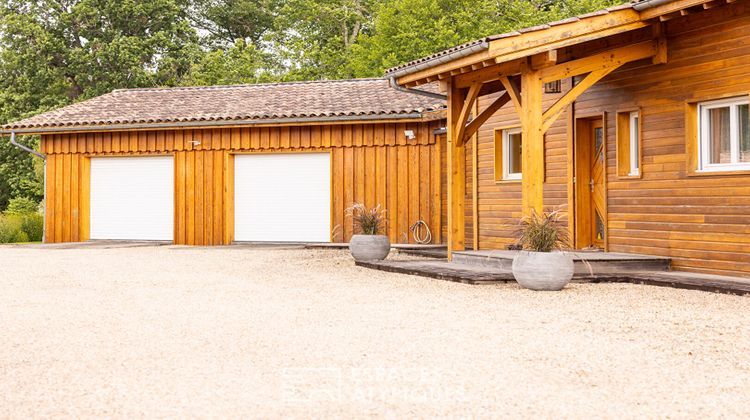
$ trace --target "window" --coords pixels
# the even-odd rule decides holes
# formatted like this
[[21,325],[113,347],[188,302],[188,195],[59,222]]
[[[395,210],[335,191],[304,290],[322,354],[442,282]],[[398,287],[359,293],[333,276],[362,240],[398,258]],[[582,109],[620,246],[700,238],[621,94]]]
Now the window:
[[629,115],[629,138],[630,160],[630,169],[629,176],[638,176],[640,172],[640,150],[639,141],[640,143],[639,134],[639,112],[631,112]]
[[496,131],[495,136],[495,177],[496,181],[513,181],[521,179],[522,165],[522,136],[520,127],[515,127]]
[[623,177],[641,177],[641,147],[640,142],[641,140],[640,111],[628,111],[617,113],[617,168],[618,176]]
[[562,87],[561,80],[559,80],[550,82],[544,84],[544,93],[549,94],[561,93],[562,91]]
[[743,170],[750,170],[750,128],[748,104],[748,99],[745,97],[701,103],[698,106],[698,125],[699,153],[698,166],[700,171],[707,172]]

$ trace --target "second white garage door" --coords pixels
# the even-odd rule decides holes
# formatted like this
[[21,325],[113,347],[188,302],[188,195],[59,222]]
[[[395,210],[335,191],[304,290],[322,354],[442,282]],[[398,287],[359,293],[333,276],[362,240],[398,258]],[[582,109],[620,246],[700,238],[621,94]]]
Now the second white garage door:
[[235,155],[235,241],[296,242],[330,242],[330,228],[330,201],[330,155],[326,153],[304,153],[294,154],[279,154]]
[[150,240],[173,241],[174,201],[174,174],[172,157],[109,157],[105,158],[91,158],[90,187],[90,239],[125,240]]

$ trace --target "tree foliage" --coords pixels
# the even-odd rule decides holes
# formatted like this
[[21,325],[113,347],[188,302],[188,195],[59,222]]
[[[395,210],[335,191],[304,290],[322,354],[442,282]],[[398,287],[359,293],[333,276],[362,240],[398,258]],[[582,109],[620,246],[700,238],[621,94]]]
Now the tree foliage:
[[[4,0],[0,5],[0,124],[103,94],[117,88],[248,83],[283,80],[329,79],[383,75],[384,69],[470,40],[587,12],[612,5],[625,0]],[[11,198],[25,197],[38,201],[43,196],[42,165],[39,161],[0,139],[0,210],[4,209]],[[24,138],[27,144],[37,146],[38,138]]]

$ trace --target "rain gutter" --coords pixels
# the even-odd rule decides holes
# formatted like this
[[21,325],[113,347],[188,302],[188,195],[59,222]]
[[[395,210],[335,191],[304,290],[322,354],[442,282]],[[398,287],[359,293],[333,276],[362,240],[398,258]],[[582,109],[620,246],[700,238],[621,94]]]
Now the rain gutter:
[[406,88],[399,85],[394,77],[390,77],[389,82],[390,86],[394,89],[401,92],[413,94],[420,95],[436,99],[447,101],[448,99],[447,95],[416,89],[410,88]]
[[386,76],[390,78],[398,78],[425,69],[433,67],[437,65],[455,60],[461,58],[489,49],[489,40],[485,39],[468,45],[446,54],[437,56],[418,63],[395,70],[387,73]]
[[16,133],[31,134],[38,134],[68,132],[90,132],[136,130],[178,129],[185,128],[211,128],[219,126],[230,126],[237,127],[241,126],[274,125],[284,124],[289,125],[309,123],[347,122],[389,120],[420,120],[424,117],[422,112],[409,112],[411,113],[393,114],[361,115],[351,115],[331,117],[303,118],[282,118],[247,120],[215,120],[193,121],[181,121],[158,123],[114,124],[71,125],[21,128],[10,128],[0,132],[0,134]]

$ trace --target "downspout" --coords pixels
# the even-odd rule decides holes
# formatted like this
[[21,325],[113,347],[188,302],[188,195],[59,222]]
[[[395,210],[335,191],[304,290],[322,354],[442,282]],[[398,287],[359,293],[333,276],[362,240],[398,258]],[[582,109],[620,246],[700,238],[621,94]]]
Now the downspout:
[[674,0],[647,0],[633,5],[633,9],[637,11],[641,11],[647,9],[659,6],[673,1]]
[[389,77],[389,85],[396,90],[401,92],[413,94],[420,95],[436,99],[448,101],[447,95],[416,89],[405,88],[399,85],[396,81],[394,76]]
[[43,199],[45,204],[45,208],[43,212],[43,232],[42,243],[46,243],[46,209],[47,203],[46,199],[47,173],[47,156],[42,153],[36,151],[20,143],[16,142],[16,135],[15,131],[11,131],[10,136],[10,143],[14,146],[24,151],[42,159],[44,163],[43,170]]

